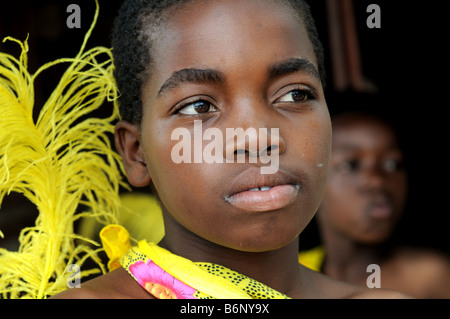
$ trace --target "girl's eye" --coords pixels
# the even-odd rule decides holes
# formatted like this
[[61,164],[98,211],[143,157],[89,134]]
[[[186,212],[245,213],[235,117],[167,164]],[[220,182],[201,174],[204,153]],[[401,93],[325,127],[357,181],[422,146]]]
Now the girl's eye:
[[300,89],[296,89],[289,92],[278,99],[277,102],[297,103],[304,102],[305,102],[311,99],[314,99],[314,93],[310,90]]
[[216,111],[218,110],[210,103],[206,101],[200,100],[202,101],[197,101],[186,105],[180,108],[177,112],[178,113],[185,115],[192,115],[203,114]]
[[337,169],[342,173],[349,174],[357,172],[359,169],[361,164],[359,160],[355,159],[350,159],[352,160],[347,160],[342,162],[337,165]]
[[387,160],[386,160],[382,163],[382,167],[386,173],[391,173],[402,170],[403,168],[403,164],[401,160],[389,159]]

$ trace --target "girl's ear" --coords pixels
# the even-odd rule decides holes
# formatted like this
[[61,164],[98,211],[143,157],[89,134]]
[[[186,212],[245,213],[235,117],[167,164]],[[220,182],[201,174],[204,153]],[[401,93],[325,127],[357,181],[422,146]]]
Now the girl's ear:
[[138,126],[127,121],[121,120],[115,125],[115,141],[116,147],[122,159],[125,170],[127,173],[127,177],[130,184],[136,187],[144,187],[149,185],[151,181],[140,142],[140,131]]

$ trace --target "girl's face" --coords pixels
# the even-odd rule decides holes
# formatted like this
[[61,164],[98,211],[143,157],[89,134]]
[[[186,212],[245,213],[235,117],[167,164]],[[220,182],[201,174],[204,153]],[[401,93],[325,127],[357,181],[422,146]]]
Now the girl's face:
[[[169,233],[173,227],[219,245],[238,250],[256,252],[281,248],[294,241],[310,220],[318,207],[323,194],[330,154],[330,120],[313,49],[302,22],[290,7],[271,1],[242,1],[219,0],[194,2],[173,13],[160,31],[151,52],[157,61],[152,69],[150,78],[142,88],[143,110],[139,150],[146,165],[147,171],[159,195],[172,226],[166,224],[166,236],[177,235]],[[267,133],[249,137],[269,144],[272,157],[279,151],[278,170],[272,174],[260,175],[260,168],[269,164],[250,163],[249,142],[238,145],[225,139],[227,129],[267,128]],[[194,133],[194,121],[200,121],[202,132],[209,128],[219,129],[223,135],[223,162],[207,163],[204,158],[194,164],[194,144],[203,143],[202,150],[211,142]],[[192,162],[175,163],[173,150],[181,139],[171,139],[172,134],[182,129],[190,133]],[[246,163],[238,163],[235,157],[239,152],[246,152]],[[279,135],[275,138],[272,128],[279,129]],[[263,187],[260,191],[248,190]]]
[[330,231],[337,233],[354,241],[364,243],[379,243],[388,237],[403,211],[407,190],[406,175],[403,164],[403,156],[397,144],[397,140],[392,130],[380,121],[364,117],[353,116],[348,118],[341,118],[340,121],[333,122],[333,146],[328,183],[319,215],[321,223]]

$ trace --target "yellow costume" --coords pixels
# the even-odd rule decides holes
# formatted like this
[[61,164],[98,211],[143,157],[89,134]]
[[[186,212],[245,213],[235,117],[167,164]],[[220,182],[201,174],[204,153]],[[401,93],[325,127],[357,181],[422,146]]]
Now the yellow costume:
[[324,261],[325,255],[325,251],[323,247],[322,246],[318,246],[309,250],[300,252],[298,257],[299,263],[315,271],[320,272]]
[[193,262],[185,258],[175,255],[151,242],[141,241],[133,248],[129,242],[129,234],[123,227],[116,225],[111,225],[104,228],[101,233],[101,239],[110,260],[109,266],[111,270],[119,266],[117,260],[142,287],[155,297],[159,299],[209,299],[213,298],[220,299],[285,299],[287,296],[255,280],[220,265],[208,263]]
[[[40,210],[34,226],[24,229],[19,237],[20,247],[17,252],[0,249],[0,296],[4,298],[46,298],[67,289],[74,264],[80,268],[91,258],[99,267],[81,271],[78,275],[82,278],[89,275],[106,271],[98,255],[100,249],[95,241],[74,232],[74,223],[82,218],[95,218],[103,224],[117,223],[121,202],[119,195],[119,185],[126,186],[121,180],[121,162],[119,157],[112,149],[108,135],[114,132],[114,122],[119,116],[116,100],[118,94],[113,75],[112,53],[110,49],[98,47],[85,51],[86,44],[98,17],[98,2],[97,10],[92,24],[76,57],[60,59],[46,64],[30,75],[27,69],[27,41],[21,42],[12,38],[4,39],[18,43],[22,49],[19,60],[8,54],[0,53],[0,204],[5,196],[12,192],[18,192],[27,197]],[[105,251],[111,259],[107,266],[111,269],[122,266],[150,293],[158,298],[286,298],[288,297],[257,281],[222,266],[209,263],[196,263],[171,253],[150,242],[142,241],[132,248],[129,234],[122,227],[113,225],[103,230],[101,236]],[[64,63],[68,66],[59,83],[41,110],[37,121],[33,122],[34,94],[34,82],[37,76],[53,66]],[[106,99],[114,102],[108,118],[94,118],[86,116],[100,107]],[[152,234],[157,242],[164,234],[160,215],[155,215],[155,229]]]

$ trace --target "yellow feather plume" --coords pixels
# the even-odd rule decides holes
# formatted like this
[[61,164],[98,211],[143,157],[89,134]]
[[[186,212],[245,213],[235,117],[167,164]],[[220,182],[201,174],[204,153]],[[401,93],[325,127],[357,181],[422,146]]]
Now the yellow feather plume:
[[[27,60],[28,44],[9,37],[4,40],[14,41],[21,46],[22,52],[19,59],[0,52],[0,204],[5,196],[13,192],[23,193],[39,210],[35,225],[22,231],[19,239],[20,247],[16,253],[0,248],[0,295],[5,298],[45,298],[67,289],[67,283],[74,274],[69,265],[75,264],[81,267],[88,257],[98,264],[97,268],[80,271],[81,278],[93,273],[106,272],[97,254],[100,249],[91,247],[97,243],[74,233],[74,221],[86,216],[92,216],[107,224],[116,222],[116,214],[120,206],[119,189],[121,182],[121,166],[119,157],[112,149],[109,138],[114,129],[113,122],[118,116],[118,108],[116,103],[117,91],[112,73],[113,69],[111,50],[103,47],[97,47],[84,52],[87,41],[96,22],[98,11],[98,3],[93,23],[85,37],[80,51],[76,57],[60,59],[43,66],[32,75],[27,72]],[[37,76],[54,65],[63,63],[69,65],[57,86],[41,110],[36,123],[33,120],[34,94],[34,83]],[[89,113],[97,109],[104,103],[105,99],[114,103],[108,118],[88,118]],[[74,244],[79,239],[84,240],[86,244]]]

